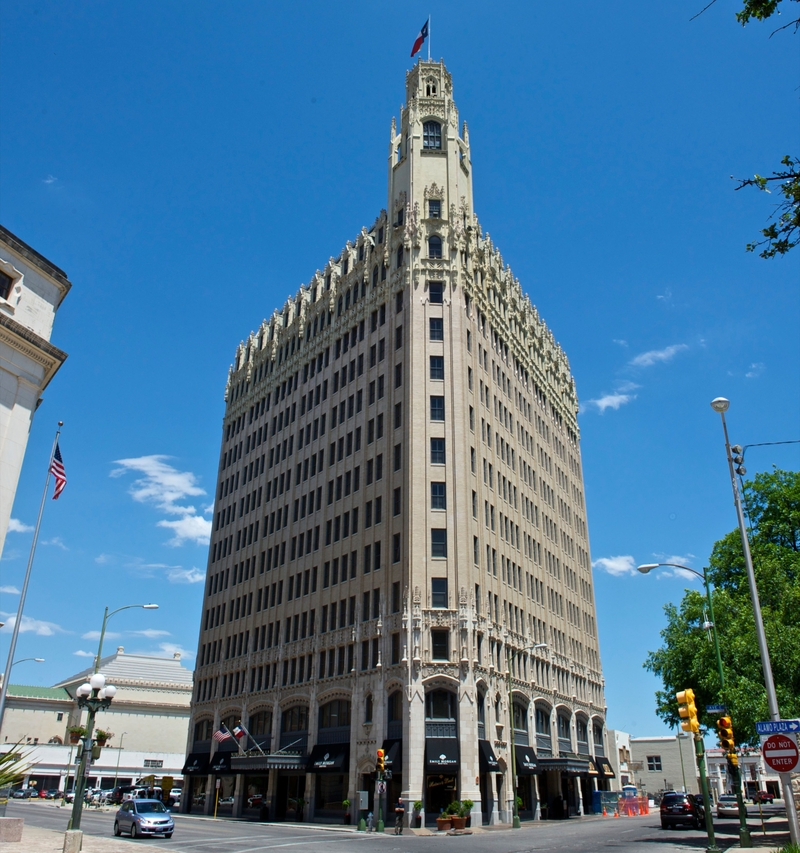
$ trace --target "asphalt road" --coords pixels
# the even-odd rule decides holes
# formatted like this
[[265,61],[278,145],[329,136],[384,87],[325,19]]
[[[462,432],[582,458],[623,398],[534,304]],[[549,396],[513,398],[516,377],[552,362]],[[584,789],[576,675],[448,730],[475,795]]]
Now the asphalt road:
[[[349,828],[328,829],[253,823],[175,814],[176,830],[172,839],[154,838],[126,842],[140,846],[173,849],[178,853],[261,853],[295,847],[347,853],[444,853],[458,849],[464,853],[524,853],[547,850],[562,853],[594,853],[624,849],[626,853],[700,853],[706,846],[705,832],[686,829],[662,831],[658,811],[647,816],[628,818],[593,818],[524,824],[521,830],[490,830],[462,836],[418,836],[352,832]],[[70,812],[47,803],[12,803],[8,807],[7,816],[23,816],[30,825],[64,831]],[[749,809],[751,830],[755,844],[776,848],[786,821],[775,815],[783,809],[774,807],[769,810],[768,836],[761,835],[757,809]],[[88,834],[112,838],[114,813],[88,810],[83,814],[82,829]],[[738,844],[736,819],[715,820],[719,845],[724,850]]]

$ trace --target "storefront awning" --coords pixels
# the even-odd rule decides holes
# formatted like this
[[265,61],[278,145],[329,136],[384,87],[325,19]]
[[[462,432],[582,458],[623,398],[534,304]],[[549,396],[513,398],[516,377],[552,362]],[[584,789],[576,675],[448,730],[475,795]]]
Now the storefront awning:
[[597,765],[597,763],[594,758],[586,757],[589,763],[589,767],[588,772],[589,777],[598,777],[601,775]]
[[479,770],[481,773],[488,772],[497,772],[499,769],[499,763],[488,740],[478,740],[479,752]]
[[455,772],[459,764],[459,747],[457,738],[427,738],[426,743],[426,761],[428,769],[439,772],[444,772],[448,771]]
[[211,759],[208,766],[208,772],[212,774],[221,775],[232,773],[231,760],[232,752],[218,752]]
[[402,772],[402,740],[387,740],[383,742],[383,747],[385,754],[385,765],[386,769],[390,769],[395,775]]
[[589,760],[566,757],[560,757],[558,758],[540,758],[538,762],[538,772],[543,772],[549,770],[557,771],[567,775],[580,775],[588,773],[589,765]]
[[183,775],[200,775],[208,773],[210,753],[190,753],[187,757],[182,772]]
[[605,778],[615,778],[615,774],[608,758],[602,757],[596,757],[594,760],[601,775]]
[[307,772],[320,773],[328,772],[347,773],[349,769],[349,754],[350,748],[349,744],[322,744],[314,747],[308,759],[306,766]]
[[516,770],[517,775],[529,776],[536,774],[538,768],[536,755],[534,751],[531,747],[521,746],[515,746]]

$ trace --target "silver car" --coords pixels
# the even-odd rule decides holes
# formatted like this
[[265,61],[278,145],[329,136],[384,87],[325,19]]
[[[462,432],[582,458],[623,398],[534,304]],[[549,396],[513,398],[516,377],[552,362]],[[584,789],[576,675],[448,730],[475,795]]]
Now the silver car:
[[716,810],[717,817],[738,817],[738,802],[735,795],[721,795],[717,803]]
[[119,836],[124,832],[129,833],[132,838],[162,834],[168,839],[172,836],[174,829],[174,822],[171,815],[160,801],[152,799],[132,799],[124,802],[116,815],[114,823],[114,835]]

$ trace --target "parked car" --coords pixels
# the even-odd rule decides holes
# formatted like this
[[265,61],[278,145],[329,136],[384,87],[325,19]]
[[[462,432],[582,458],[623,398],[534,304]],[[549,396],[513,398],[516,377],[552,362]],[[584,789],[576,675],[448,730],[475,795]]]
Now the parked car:
[[45,792],[45,799],[58,799],[63,797],[63,791],[56,789],[50,789]]
[[159,800],[149,799],[132,799],[124,802],[116,814],[114,824],[114,835],[119,836],[126,832],[133,838],[159,834],[170,839],[174,831],[174,822],[172,817],[164,806]]
[[256,807],[260,807],[264,805],[264,799],[263,794],[256,794],[249,797],[247,801],[249,807],[252,808]]
[[12,794],[12,798],[19,799],[29,799],[38,796],[37,791],[31,788],[22,788],[15,790]]
[[221,805],[233,805],[234,801],[234,796],[229,796],[225,797],[219,799],[218,804]]
[[761,790],[756,792],[753,797],[753,802],[757,804],[760,803],[768,803],[772,804],[774,798],[769,792]]
[[687,824],[697,829],[701,827],[705,819],[705,815],[700,799],[692,794],[672,792],[664,795],[660,805],[660,815],[662,829],[668,829],[673,826]]
[[717,817],[738,817],[738,802],[735,795],[721,795],[716,806],[716,813]]

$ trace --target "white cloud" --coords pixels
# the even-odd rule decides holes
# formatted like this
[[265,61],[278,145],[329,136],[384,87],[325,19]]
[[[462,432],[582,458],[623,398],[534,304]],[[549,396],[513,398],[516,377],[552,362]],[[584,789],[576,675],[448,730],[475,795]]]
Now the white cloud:
[[17,587],[8,585],[0,586],[0,594],[20,595],[20,591]]
[[637,574],[636,563],[633,557],[629,555],[622,555],[605,558],[600,558],[592,562],[592,566],[603,570],[612,575],[617,577]]
[[747,379],[748,378],[758,378],[764,372],[765,368],[765,363],[758,363],[752,363],[749,368],[745,375]]
[[170,632],[165,630],[151,629],[144,630],[130,632],[133,634],[143,636],[149,639],[155,639],[162,636],[170,636]]
[[95,658],[95,653],[85,651],[81,650],[78,650],[73,653],[76,656],[87,658]]
[[195,567],[189,569],[175,568],[168,571],[167,578],[172,583],[181,583],[192,584],[205,581],[205,572]]
[[[81,637],[82,639],[91,640],[100,640],[100,631],[93,630],[85,633]],[[104,636],[105,639],[119,639],[122,635],[118,632],[111,632],[107,631]]]
[[[58,633],[69,633],[58,624],[36,619],[23,615],[19,631],[21,633],[33,633],[39,636],[52,636]],[[3,613],[2,615],[6,617],[5,624],[1,630],[4,633],[10,633],[13,629],[16,622],[16,614]]]
[[657,363],[664,363],[669,361],[680,352],[690,349],[687,344],[675,344],[667,347],[661,350],[653,350],[642,353],[632,359],[628,364],[638,367],[646,367],[651,366]]
[[[206,491],[198,485],[196,476],[191,472],[182,472],[164,461],[172,457],[162,455],[152,455],[115,461],[122,467],[111,471],[110,476],[119,477],[131,471],[144,475],[133,482],[129,492],[136,502],[152,504],[162,511],[179,518],[175,521],[160,520],[156,526],[172,529],[174,536],[167,544],[178,546],[188,542],[204,545],[210,541],[211,522],[207,520],[191,505],[185,506],[178,503],[189,497],[205,495]],[[208,512],[204,507],[200,513]]]
[[51,546],[55,546],[60,548],[65,551],[69,550],[68,547],[64,543],[61,537],[55,536],[48,540],[42,540],[42,545]]
[[620,346],[624,347],[628,347],[628,343],[626,340],[622,339],[612,339],[612,342]]
[[171,656],[175,653],[180,653],[182,658],[188,659],[192,659],[195,657],[195,653],[184,648],[180,644],[166,643],[159,644],[159,649],[163,652]]
[[33,526],[25,524],[19,520],[12,517],[9,521],[8,532],[23,533],[31,532],[35,529]]
[[209,544],[212,526],[212,522],[200,516],[188,515],[176,521],[161,520],[157,523],[158,527],[172,529],[174,536],[166,543],[173,546],[179,546],[188,541],[201,545]]
[[95,563],[103,565],[108,563],[113,560],[113,555],[102,553],[95,558]]
[[42,182],[49,185],[54,183],[58,181],[58,178],[54,177],[50,173],[46,178],[42,180]]
[[664,294],[656,294],[656,299],[661,301],[668,302],[672,299],[672,292],[670,288],[666,288]]
[[602,415],[608,409],[618,410],[619,408],[637,397],[635,394],[612,393],[603,396],[597,399],[587,400],[583,407],[584,411],[590,407],[595,407]]
[[668,578],[671,577],[692,580],[698,580],[697,575],[690,571],[678,567],[681,566],[687,566],[691,568],[691,562],[696,556],[690,553],[683,555],[669,555],[660,553],[653,555],[660,563],[673,564],[664,568],[659,571],[659,576]]

